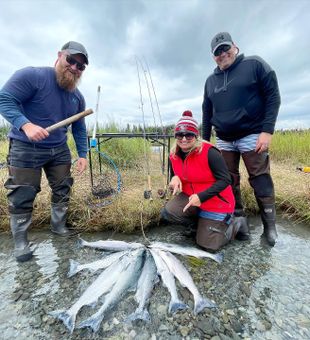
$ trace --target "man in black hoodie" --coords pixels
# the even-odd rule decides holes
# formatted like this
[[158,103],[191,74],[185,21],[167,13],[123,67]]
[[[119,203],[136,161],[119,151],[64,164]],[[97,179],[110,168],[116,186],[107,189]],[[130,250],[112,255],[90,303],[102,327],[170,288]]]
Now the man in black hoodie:
[[238,54],[239,50],[232,40],[230,34],[226,32],[220,32],[211,40],[211,51],[217,66],[213,73],[206,80],[204,91],[202,127],[202,137],[210,141],[212,125],[216,133],[216,142],[223,155],[233,179],[233,186],[236,202],[235,215],[241,225],[237,237],[242,240],[249,239],[249,231],[241,200],[239,164],[241,156],[249,173],[249,182],[253,189],[259,207],[264,229],[263,235],[267,240],[269,245],[274,246],[277,238],[277,233],[275,223],[275,200],[273,183],[270,173],[270,163],[268,151],[280,105],[280,96],[276,74],[264,60],[257,56],[246,57]]

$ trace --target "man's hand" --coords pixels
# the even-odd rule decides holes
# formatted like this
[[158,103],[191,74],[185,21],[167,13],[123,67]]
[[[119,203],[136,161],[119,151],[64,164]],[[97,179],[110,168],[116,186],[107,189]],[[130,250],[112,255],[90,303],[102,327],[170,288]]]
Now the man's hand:
[[82,174],[84,172],[87,167],[87,159],[85,158],[79,158],[77,161],[77,166],[78,174]]
[[184,212],[189,208],[192,206],[200,207],[201,203],[201,202],[198,195],[196,194],[194,194],[189,197],[189,203],[183,208],[183,212]]
[[30,141],[38,142],[48,137],[49,135],[48,131],[41,127],[32,123],[25,123],[21,128],[21,130],[25,133],[29,140]]
[[263,132],[259,135],[256,145],[255,152],[259,153],[259,154],[263,152],[267,151],[271,143],[272,137],[273,136],[269,133]]
[[169,188],[172,192],[172,195],[176,195],[177,193],[182,192],[182,183],[179,177],[177,176],[173,176],[169,184]]

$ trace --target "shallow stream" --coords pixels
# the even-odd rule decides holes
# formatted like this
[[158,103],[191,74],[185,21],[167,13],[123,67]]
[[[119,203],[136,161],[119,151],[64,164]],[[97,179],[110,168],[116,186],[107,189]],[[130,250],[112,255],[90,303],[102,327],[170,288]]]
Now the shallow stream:
[[[197,316],[192,315],[193,299],[186,289],[179,287],[180,297],[192,308],[172,315],[167,314],[169,295],[165,287],[161,283],[156,286],[150,301],[149,310],[152,320],[150,324],[140,321],[125,324],[124,319],[137,307],[132,295],[128,295],[105,318],[97,334],[86,329],[75,330],[71,336],[63,324],[47,314],[52,310],[68,308],[73,304],[99,273],[81,272],[71,278],[67,278],[70,258],[82,263],[90,262],[102,257],[102,251],[86,248],[77,248],[77,236],[67,239],[54,236],[47,230],[30,232],[30,238],[36,245],[35,256],[31,261],[24,263],[17,263],[12,254],[12,240],[9,234],[2,233],[0,247],[0,339],[187,339],[211,339],[215,340],[234,339],[310,339],[310,226],[298,225],[286,220],[278,219],[279,240],[274,248],[267,247],[260,237],[262,230],[259,219],[253,217],[250,221],[251,229],[251,240],[243,242],[235,241],[223,249],[224,261],[220,265],[209,259],[194,261],[189,258],[177,256],[189,270],[200,292],[217,303],[218,309],[205,310]],[[193,241],[182,234],[182,227],[174,226],[164,226],[145,231],[151,241],[159,240],[167,242],[193,245]],[[84,233],[80,236],[89,241],[111,238],[120,240],[144,242],[140,232],[135,235],[114,234],[108,232],[90,234]],[[84,307],[78,315],[77,322],[96,311],[98,307]]]

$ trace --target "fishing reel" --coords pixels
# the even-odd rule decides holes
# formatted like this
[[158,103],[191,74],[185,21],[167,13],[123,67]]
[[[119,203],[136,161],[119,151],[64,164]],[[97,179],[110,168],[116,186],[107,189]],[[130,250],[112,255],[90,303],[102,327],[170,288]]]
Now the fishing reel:
[[152,191],[150,190],[145,190],[144,193],[144,197],[145,199],[149,199],[152,200]]

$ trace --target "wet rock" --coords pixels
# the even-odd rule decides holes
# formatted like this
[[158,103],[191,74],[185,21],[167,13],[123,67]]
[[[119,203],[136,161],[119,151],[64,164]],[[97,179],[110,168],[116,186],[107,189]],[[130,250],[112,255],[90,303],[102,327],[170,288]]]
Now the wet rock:
[[136,337],[137,333],[133,330],[131,330],[128,335],[129,337],[129,339],[134,339]]
[[213,317],[211,317],[204,320],[202,320],[197,322],[197,327],[205,334],[212,336],[216,335],[219,332],[220,328],[220,322],[217,318]]
[[258,321],[256,324],[256,328],[257,330],[262,332],[266,331],[266,328],[263,322],[262,321]]
[[224,323],[224,324],[228,324],[229,320],[229,318],[225,313],[222,317],[222,319]]
[[16,302],[20,299],[23,294],[23,292],[21,291],[16,291],[18,292],[14,292],[11,296],[12,300]]
[[303,305],[302,309],[301,310],[302,313],[307,315],[310,316],[310,307],[306,305]]
[[30,296],[31,295],[27,292],[24,292],[20,298],[22,300],[28,300]]
[[140,331],[136,336],[134,339],[135,340],[148,340],[150,339],[150,335],[145,331]]
[[235,314],[235,312],[231,309],[227,309],[226,312],[228,315],[234,316]]
[[182,327],[180,327],[179,330],[182,336],[184,337],[188,335],[190,331],[190,329],[188,327],[184,326]]
[[166,315],[167,311],[167,306],[165,305],[159,305],[157,308],[157,310],[158,314],[162,316],[162,317]]
[[264,326],[267,331],[271,329],[272,327],[272,323],[270,321],[266,320],[263,321]]
[[120,322],[118,319],[114,318],[113,318],[112,322],[114,325],[118,325]]
[[168,328],[165,324],[161,324],[158,329],[160,332],[163,332],[168,330]]
[[37,316],[33,318],[30,323],[32,327],[37,328],[41,327],[41,323],[42,323],[40,316]]
[[242,333],[243,329],[243,328],[242,324],[238,321],[236,320],[232,320],[231,323],[231,325],[233,329],[236,333]]
[[248,297],[250,297],[251,293],[251,283],[249,282],[244,282],[240,284],[240,288],[241,292],[247,296]]
[[224,334],[220,334],[219,336],[221,340],[230,340],[232,339]]

